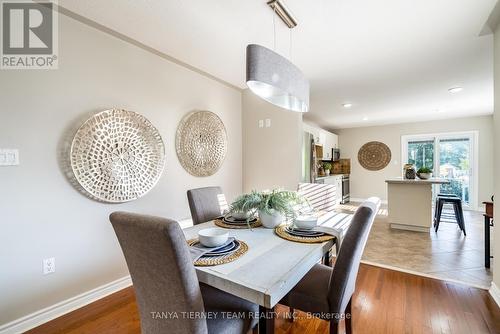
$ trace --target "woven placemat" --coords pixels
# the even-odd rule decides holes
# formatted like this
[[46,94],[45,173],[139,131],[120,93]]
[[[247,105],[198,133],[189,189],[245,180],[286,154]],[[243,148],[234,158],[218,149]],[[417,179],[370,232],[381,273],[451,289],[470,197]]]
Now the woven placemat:
[[215,225],[223,228],[234,229],[245,229],[254,228],[262,226],[262,225],[259,218],[255,221],[249,224],[251,226],[249,227],[247,223],[243,225],[229,224],[225,223],[222,219],[215,219],[214,222]]
[[297,236],[289,234],[286,230],[286,223],[275,228],[275,233],[280,237],[287,240],[296,242],[305,243],[321,243],[334,239],[335,237],[330,235],[326,235],[313,237],[307,237]]
[[[194,266],[212,266],[224,264],[229,263],[236,260],[245,254],[248,250],[248,245],[244,242],[240,240],[236,240],[240,243],[240,247],[234,252],[226,255],[206,257],[203,257],[194,262]],[[193,239],[187,241],[188,245],[191,246],[198,242],[197,238]]]

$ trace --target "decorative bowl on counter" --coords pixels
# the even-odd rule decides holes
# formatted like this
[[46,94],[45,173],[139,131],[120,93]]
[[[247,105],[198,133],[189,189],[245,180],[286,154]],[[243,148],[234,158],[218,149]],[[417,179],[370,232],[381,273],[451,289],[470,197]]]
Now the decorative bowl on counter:
[[430,179],[432,177],[432,173],[417,173],[417,175],[420,179],[425,180]]

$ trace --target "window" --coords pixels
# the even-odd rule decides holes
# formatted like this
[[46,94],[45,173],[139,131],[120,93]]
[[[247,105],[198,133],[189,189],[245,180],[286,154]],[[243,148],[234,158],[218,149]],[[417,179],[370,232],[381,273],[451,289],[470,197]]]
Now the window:
[[437,186],[434,193],[444,193],[455,194],[461,198],[465,206],[476,208],[476,190],[477,180],[476,171],[477,161],[475,145],[477,142],[477,132],[465,132],[463,133],[446,133],[427,135],[412,135],[402,136],[402,163],[409,163],[414,164],[417,170],[423,166],[433,169],[433,177],[446,178],[450,180],[449,184]]

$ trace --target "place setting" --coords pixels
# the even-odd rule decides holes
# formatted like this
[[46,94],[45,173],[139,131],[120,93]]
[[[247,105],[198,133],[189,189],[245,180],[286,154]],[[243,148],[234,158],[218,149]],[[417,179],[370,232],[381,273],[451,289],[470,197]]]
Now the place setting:
[[211,266],[223,264],[234,261],[244,255],[248,250],[248,245],[243,241],[229,236],[229,232],[219,228],[208,228],[198,231],[198,238],[192,239],[187,241],[189,247],[191,258],[195,266]]
[[249,229],[258,227],[262,226],[260,219],[251,211],[240,211],[232,210],[227,212],[222,216],[214,220],[215,225],[223,228],[236,229]]
[[310,212],[310,214],[300,215],[291,220],[291,222],[287,224],[283,224],[275,228],[275,233],[282,238],[291,241],[305,243],[320,243],[335,239],[335,231],[331,228],[320,226],[318,224],[318,216]]

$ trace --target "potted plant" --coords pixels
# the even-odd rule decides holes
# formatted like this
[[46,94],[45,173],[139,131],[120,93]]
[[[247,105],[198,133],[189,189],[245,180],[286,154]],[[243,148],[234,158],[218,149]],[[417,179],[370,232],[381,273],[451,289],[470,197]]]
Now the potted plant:
[[285,218],[295,218],[295,212],[293,208],[294,205],[301,202],[300,198],[296,192],[275,189],[270,192],[264,192],[260,193],[261,200],[257,208],[262,225],[267,228],[274,228],[281,224]]
[[325,172],[326,177],[327,176],[330,175],[331,167],[332,169],[332,164],[328,162],[324,162],[323,164],[323,168]]
[[432,170],[430,168],[424,166],[420,168],[419,168],[417,172],[417,176],[421,179],[425,180],[431,178],[432,174]]
[[259,193],[255,191],[250,192],[252,193],[240,195],[230,206],[229,211],[232,216],[237,219],[241,220],[250,218],[256,211],[261,199],[261,197]]
[[300,198],[296,192],[295,192],[276,189],[269,192],[259,192],[253,191],[250,193],[239,196],[230,206],[230,212],[236,217],[235,213],[241,213],[243,216],[250,217],[253,212],[258,212],[262,225],[267,228],[273,228],[282,223],[285,218],[293,218],[295,214],[293,207],[296,204],[302,202]]

